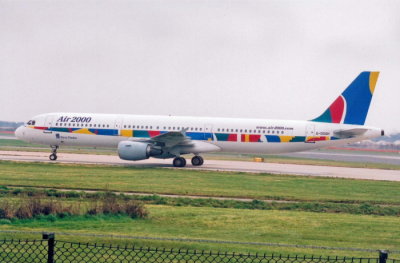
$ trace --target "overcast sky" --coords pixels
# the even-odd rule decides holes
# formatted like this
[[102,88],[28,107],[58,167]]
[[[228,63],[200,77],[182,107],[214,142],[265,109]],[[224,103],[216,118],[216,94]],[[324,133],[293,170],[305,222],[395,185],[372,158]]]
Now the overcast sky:
[[82,112],[206,116],[307,120],[320,115],[360,72],[366,70],[381,71],[366,124],[392,131],[400,129],[400,1],[374,1],[330,0],[300,1],[296,0],[256,1],[164,1],[80,1],[8,1],[0,0],[0,120],[25,121],[38,114],[49,112]]

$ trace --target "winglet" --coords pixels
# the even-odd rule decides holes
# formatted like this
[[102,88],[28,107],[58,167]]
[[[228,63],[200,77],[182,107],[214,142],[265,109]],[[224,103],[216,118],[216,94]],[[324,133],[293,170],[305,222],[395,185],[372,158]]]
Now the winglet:
[[367,71],[365,72],[361,72],[358,76],[345,90],[328,108],[325,112],[318,117],[312,120],[316,122],[338,123],[360,125],[364,125],[371,101],[375,88],[379,74],[379,72],[371,72]]

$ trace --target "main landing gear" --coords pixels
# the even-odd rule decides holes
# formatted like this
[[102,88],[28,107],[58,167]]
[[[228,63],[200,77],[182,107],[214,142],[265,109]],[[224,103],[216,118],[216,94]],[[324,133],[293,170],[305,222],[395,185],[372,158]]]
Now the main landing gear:
[[52,162],[53,161],[57,160],[57,152],[58,146],[50,146],[52,150],[52,154],[50,154],[49,158]]
[[204,161],[204,160],[201,156],[195,155],[197,156],[194,156],[191,160],[192,165],[195,166],[199,166],[203,165]]
[[[176,167],[185,167],[186,165],[186,160],[182,157],[175,157],[173,161],[173,166]],[[192,165],[195,166],[199,166],[203,165],[204,161],[204,160],[201,156],[195,155],[191,160]]]

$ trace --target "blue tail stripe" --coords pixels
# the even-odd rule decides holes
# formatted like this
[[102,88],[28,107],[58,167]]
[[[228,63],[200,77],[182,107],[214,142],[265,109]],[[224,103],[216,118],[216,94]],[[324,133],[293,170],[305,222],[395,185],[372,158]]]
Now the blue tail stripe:
[[362,72],[350,85],[342,94],[346,101],[346,113],[344,121],[345,124],[349,124],[364,125],[372,97],[369,84],[370,72]]

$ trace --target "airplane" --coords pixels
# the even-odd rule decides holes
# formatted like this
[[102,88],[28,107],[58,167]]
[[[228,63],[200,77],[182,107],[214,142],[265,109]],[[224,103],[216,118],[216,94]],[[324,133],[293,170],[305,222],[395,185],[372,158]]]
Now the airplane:
[[48,145],[53,149],[49,159],[53,161],[57,160],[57,151],[59,147],[68,146],[109,147],[117,149],[118,154],[121,159],[134,161],[147,159],[151,157],[158,158],[173,158],[173,167],[184,167],[187,161],[181,155],[192,154],[191,162],[193,166],[201,166],[204,162],[201,153],[216,152],[230,152],[256,154],[276,154],[309,150],[332,146],[341,145],[384,135],[384,131],[378,128],[364,126],[367,115],[378,77],[380,72],[372,72],[366,71],[361,73],[321,115],[309,121],[224,118],[194,117],[130,115],[110,114],[78,113],[49,113],[36,116],[15,131],[16,138],[27,142]]

